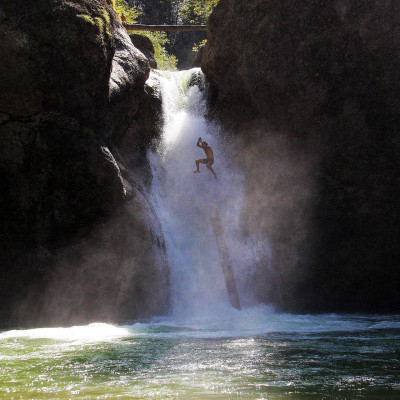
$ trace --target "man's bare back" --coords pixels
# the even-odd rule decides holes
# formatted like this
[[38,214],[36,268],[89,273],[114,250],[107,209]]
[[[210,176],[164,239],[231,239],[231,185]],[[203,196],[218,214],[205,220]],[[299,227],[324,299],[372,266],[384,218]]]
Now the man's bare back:
[[217,179],[217,175],[216,174],[212,168],[212,166],[214,162],[214,157],[213,152],[210,146],[208,146],[208,143],[202,141],[201,137],[200,137],[197,142],[197,146],[201,148],[205,151],[206,157],[206,159],[200,159],[195,161],[197,170],[192,172],[196,173],[200,172],[199,168],[199,164],[201,163],[206,164],[206,166],[212,173],[215,179]]

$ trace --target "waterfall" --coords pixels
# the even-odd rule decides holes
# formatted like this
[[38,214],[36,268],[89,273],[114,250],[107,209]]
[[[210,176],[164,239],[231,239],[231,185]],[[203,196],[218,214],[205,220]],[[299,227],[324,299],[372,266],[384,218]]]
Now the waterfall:
[[[225,140],[217,125],[207,122],[205,97],[200,85],[192,83],[204,79],[199,68],[187,71],[175,72],[160,72],[161,86],[163,102],[164,126],[160,140],[155,149],[150,152],[149,158],[153,176],[151,195],[154,208],[161,222],[170,270],[172,313],[175,318],[188,318],[228,312],[232,309],[221,265],[222,259],[218,243],[212,221],[213,215],[219,215],[220,224],[219,228],[236,280],[242,302],[246,303],[248,296],[243,290],[245,282],[251,272],[251,268],[254,263],[254,246],[250,245],[242,236],[240,228],[240,215],[244,200],[244,178],[230,156],[230,148],[229,141]],[[205,158],[204,151],[196,146],[199,137],[208,142],[213,149],[215,160],[213,167],[218,177],[217,181],[203,163],[200,166],[200,174],[194,174],[196,159]]]

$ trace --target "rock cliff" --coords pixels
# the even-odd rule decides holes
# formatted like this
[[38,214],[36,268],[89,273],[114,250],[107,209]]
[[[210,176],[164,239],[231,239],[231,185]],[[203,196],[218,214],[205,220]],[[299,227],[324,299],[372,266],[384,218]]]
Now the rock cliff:
[[[145,190],[129,171],[118,147],[119,139],[128,134],[141,150],[130,155],[139,159],[143,158],[143,142],[149,143],[155,131],[140,126],[148,104],[153,104],[152,96],[146,93],[145,84],[150,72],[148,60],[132,43],[106,0],[43,0],[32,2],[17,0],[0,4],[0,158],[0,243],[1,247],[0,266],[0,322],[51,320],[55,322],[86,321],[101,317],[108,320],[137,316],[140,308],[133,304],[144,304],[139,315],[161,312],[167,305],[166,271],[162,272],[152,249],[152,233],[145,220]],[[56,301],[58,307],[48,307]]]
[[400,102],[400,31],[397,21],[400,15],[400,4],[395,1],[366,1],[332,0],[321,2],[286,0],[256,0],[249,2],[234,0],[221,0],[209,19],[208,40],[202,59],[202,67],[211,85],[210,101],[215,116],[237,133],[239,161],[247,174],[248,205],[242,221],[249,232],[255,231],[269,238],[273,254],[272,261],[259,266],[254,283],[258,299],[273,302],[283,309],[294,311],[346,311],[391,312],[400,310],[400,296],[397,288],[400,282],[398,245],[399,231],[398,193]]

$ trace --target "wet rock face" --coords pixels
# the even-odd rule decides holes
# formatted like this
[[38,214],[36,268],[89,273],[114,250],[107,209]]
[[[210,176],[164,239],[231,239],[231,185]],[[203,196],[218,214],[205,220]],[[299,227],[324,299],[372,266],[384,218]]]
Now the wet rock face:
[[335,0],[320,2],[255,0],[251,2],[221,0],[209,20],[208,41],[203,53],[202,68],[211,84],[214,111],[225,123],[238,132],[242,166],[248,173],[249,204],[244,218],[250,231],[257,220],[275,250],[275,265],[260,270],[262,276],[267,271],[273,288],[258,290],[264,301],[273,301],[283,308],[298,311],[399,311],[400,298],[395,288],[400,282],[397,245],[399,216],[396,198],[398,194],[397,173],[399,165],[400,65],[400,32],[397,22],[400,12],[400,4],[395,1],[360,1]]
[[110,116],[108,127],[108,134],[114,138],[129,128],[134,118],[143,111],[140,102],[145,96],[144,86],[150,72],[149,63],[147,59],[132,43],[126,30],[119,24],[115,30],[115,51],[112,62],[111,74],[109,84],[109,97],[110,103],[107,112]]
[[121,131],[119,135],[114,137],[114,141],[120,153],[123,158],[125,167],[135,173],[140,175],[141,179],[148,183],[151,179],[150,170],[147,157],[147,150],[155,144],[154,139],[158,137],[160,131],[161,132],[163,120],[162,109],[161,84],[158,72],[153,71],[147,81],[144,88],[146,95],[141,97],[139,103],[140,112],[132,119],[129,128],[125,131]]
[[[5,321],[12,316],[14,305],[28,296],[32,299],[31,306],[41,303],[51,276],[56,270],[62,275],[59,253],[73,242],[82,249],[76,260],[87,258],[87,246],[80,245],[78,241],[90,234],[99,222],[105,223],[113,214],[136,195],[130,190],[121,173],[122,160],[114,143],[117,136],[130,129],[133,136],[141,140],[130,127],[147,99],[144,87],[150,69],[147,59],[132,44],[126,31],[117,20],[107,0],[42,0],[31,2],[17,0],[0,5],[0,185],[0,273],[2,277],[0,284],[0,320]],[[143,210],[136,206],[136,215],[121,219],[120,229],[134,238],[143,234]],[[150,252],[142,264],[136,263],[136,268],[146,270],[157,279],[157,265]],[[114,265],[115,258],[109,257],[102,263],[114,270],[114,277],[127,260],[121,259]],[[104,290],[97,293],[104,298],[105,307],[115,292],[108,293]],[[90,312],[85,314],[85,301],[81,302],[84,315],[90,319]],[[79,275],[81,262],[74,266],[74,271]],[[123,228],[123,221],[129,221],[130,230]],[[139,294],[131,293],[133,301],[138,300]],[[117,279],[109,284],[117,286],[121,284]],[[25,316],[30,314],[30,308],[25,306]],[[73,292],[65,292],[65,301]],[[129,301],[122,297],[119,302]]]

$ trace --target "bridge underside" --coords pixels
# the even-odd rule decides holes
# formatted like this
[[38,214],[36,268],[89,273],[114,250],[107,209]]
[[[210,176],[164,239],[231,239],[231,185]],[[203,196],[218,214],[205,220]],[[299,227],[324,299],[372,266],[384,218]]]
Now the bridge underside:
[[152,31],[175,32],[183,32],[204,31],[208,30],[206,25],[152,25],[130,24],[123,24],[125,28],[129,31]]

